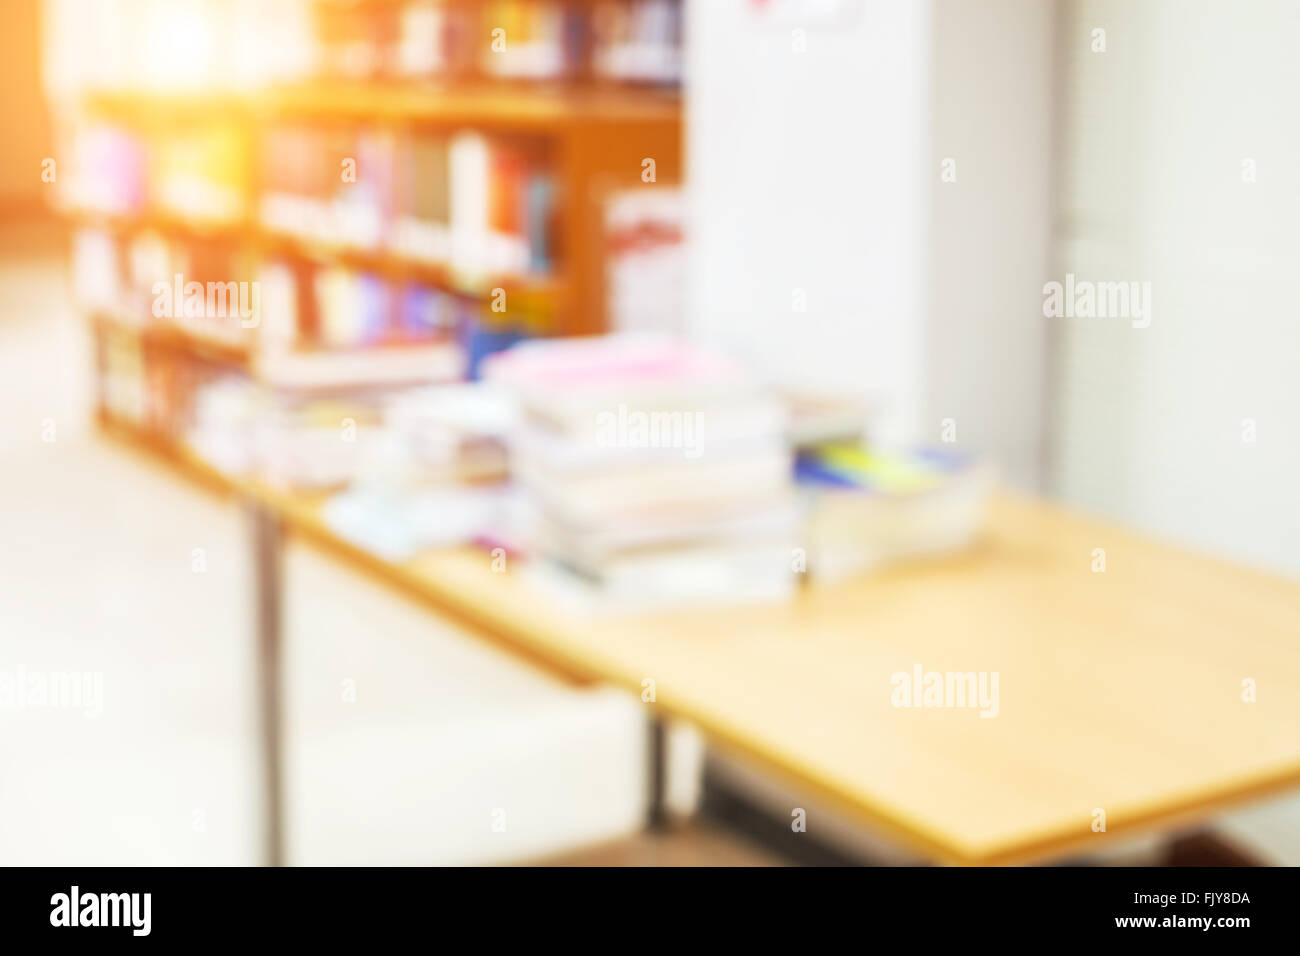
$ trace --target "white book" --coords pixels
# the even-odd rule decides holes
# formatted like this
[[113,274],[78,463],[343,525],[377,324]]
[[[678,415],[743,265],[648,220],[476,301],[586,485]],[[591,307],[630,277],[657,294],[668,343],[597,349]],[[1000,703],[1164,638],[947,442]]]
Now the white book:
[[760,543],[778,543],[787,550],[795,546],[800,537],[803,509],[790,497],[782,496],[766,506],[738,513],[693,515],[680,513],[655,520],[628,520],[593,528],[575,528],[542,518],[536,531],[538,549],[579,567],[592,568],[622,557],[674,548],[712,546],[748,546]]
[[456,380],[463,374],[464,356],[458,345],[449,342],[431,345],[310,351],[286,351],[265,353],[258,358],[256,371],[259,379],[276,387],[301,389],[356,387],[410,383],[414,384]]
[[559,431],[535,421],[523,420],[510,436],[511,447],[521,459],[555,471],[621,467],[637,462],[651,463],[767,454],[784,448],[785,409],[780,403],[770,400],[762,400],[709,410],[660,408],[646,412],[622,402],[610,409],[594,411],[582,422],[570,422],[568,431]]
[[788,548],[761,548],[757,549],[684,550],[660,559],[614,564],[597,578],[553,561],[534,561],[528,568],[528,578],[556,600],[577,610],[618,612],[671,610],[675,608],[781,602],[794,596],[798,582]]
[[624,520],[632,516],[671,516],[679,508],[702,507],[706,513],[724,513],[729,509],[740,510],[758,503],[766,504],[792,490],[790,454],[782,449],[775,453],[722,460],[685,460],[681,462],[603,470],[598,473],[553,474],[522,461],[512,465],[520,484],[537,499],[543,512],[555,515],[557,519],[581,526]]

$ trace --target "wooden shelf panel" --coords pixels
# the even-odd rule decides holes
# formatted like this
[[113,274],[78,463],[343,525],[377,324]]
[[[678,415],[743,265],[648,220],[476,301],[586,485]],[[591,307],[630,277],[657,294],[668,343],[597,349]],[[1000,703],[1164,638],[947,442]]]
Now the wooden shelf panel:
[[89,113],[107,119],[160,125],[186,116],[199,120],[219,116],[266,120],[277,118],[321,118],[351,121],[501,128],[560,132],[575,124],[608,123],[615,124],[680,123],[681,99],[679,92],[644,89],[526,86],[477,86],[466,88],[444,88],[389,84],[348,84],[325,82],[250,93],[231,93],[151,91],[106,91],[89,94],[83,104]]
[[254,228],[251,220],[244,218],[232,220],[206,220],[164,210],[148,210],[131,213],[114,213],[82,208],[64,208],[55,211],[76,225],[122,233],[129,233],[150,230],[192,239],[242,242]]
[[509,296],[521,296],[532,302],[545,302],[557,307],[562,300],[566,286],[558,274],[491,275],[471,281],[460,277],[447,265],[402,255],[387,249],[373,249],[316,241],[290,233],[271,231],[243,220],[235,222],[195,222],[170,213],[150,211],[128,215],[64,209],[62,214],[79,226],[104,229],[123,235],[150,230],[191,240],[248,244],[263,257],[284,257],[323,265],[338,264],[373,273],[390,280],[420,282],[468,299],[488,300],[496,288],[503,288]]
[[253,368],[254,347],[252,342],[240,343],[186,328],[172,323],[138,323],[108,312],[99,311],[91,315],[92,326],[97,333],[106,331],[114,334],[134,336],[149,345],[198,357],[223,365],[249,371]]
[[336,263],[375,273],[389,279],[418,281],[466,298],[487,299],[495,288],[504,288],[508,295],[517,294],[534,299],[558,299],[563,293],[563,282],[555,275],[494,275],[471,282],[457,276],[454,270],[446,265],[402,255],[386,249],[368,249],[342,244],[319,242],[292,234],[259,229],[256,234],[259,251],[266,256],[281,255],[325,265]]
[[[137,323],[103,311],[91,316],[92,327],[97,335],[110,334],[132,336],[147,347],[180,353],[238,370],[255,380],[276,388],[352,388],[426,383],[426,378],[416,370],[424,359],[428,361],[429,381],[446,381],[449,370],[437,371],[451,360],[446,350],[455,346],[449,338],[433,341],[390,342],[347,348],[300,346],[287,352],[272,354],[259,353],[253,341],[238,343],[165,322]],[[311,363],[314,356],[330,361],[331,372],[313,385],[313,371],[302,363]],[[356,380],[350,383],[346,379],[347,366],[354,366]]]

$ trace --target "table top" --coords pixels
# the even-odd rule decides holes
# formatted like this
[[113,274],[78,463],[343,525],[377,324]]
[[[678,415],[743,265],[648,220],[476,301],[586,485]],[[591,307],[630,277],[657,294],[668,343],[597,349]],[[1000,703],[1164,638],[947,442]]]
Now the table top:
[[[469,624],[474,631],[573,679],[606,681],[637,693],[652,678],[659,715],[693,721],[714,745],[752,761],[812,800],[821,800],[931,859],[952,864],[1020,863],[1088,852],[1124,835],[1196,820],[1224,807],[1300,784],[1300,584],[1191,554],[1041,502],[1005,496],[993,500],[988,531],[973,551],[825,586],[808,586],[787,603],[643,614],[583,614],[561,607],[516,567],[494,572],[487,552],[468,549],[438,551],[401,564],[386,562],[341,541],[326,527],[315,500],[261,489],[260,496],[295,528]],[[920,672],[997,675],[996,717],[970,706],[900,706],[901,674],[914,675]],[[1097,548],[1105,549],[1105,571],[1095,572]],[[1104,810],[1105,832],[1093,829]]]

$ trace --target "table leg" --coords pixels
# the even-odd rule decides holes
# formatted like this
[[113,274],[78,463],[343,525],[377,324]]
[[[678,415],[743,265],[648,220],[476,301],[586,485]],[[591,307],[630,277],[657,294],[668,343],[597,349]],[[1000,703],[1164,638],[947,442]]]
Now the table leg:
[[651,830],[662,830],[668,824],[665,803],[666,768],[666,735],[664,722],[652,717],[648,719],[648,776],[649,794],[647,814],[647,828]]
[[284,864],[282,656],[282,596],[283,528],[280,518],[262,504],[252,501],[246,505],[252,530],[256,616],[256,657],[262,774],[264,783],[265,865],[279,866]]

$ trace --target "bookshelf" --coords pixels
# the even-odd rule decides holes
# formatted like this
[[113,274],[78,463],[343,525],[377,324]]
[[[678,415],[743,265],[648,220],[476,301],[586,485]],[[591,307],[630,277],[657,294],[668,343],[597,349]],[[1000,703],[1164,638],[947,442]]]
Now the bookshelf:
[[[557,210],[558,232],[565,256],[553,276],[493,275],[468,286],[457,286],[443,266],[386,252],[304,239],[263,227],[253,215],[223,220],[208,220],[174,211],[149,209],[128,215],[81,209],[69,211],[76,224],[100,226],[122,234],[149,228],[180,237],[215,237],[234,242],[254,240],[266,250],[292,257],[347,262],[390,274],[411,273],[431,284],[470,294],[495,286],[536,291],[554,297],[560,314],[553,331],[580,335],[605,329],[602,268],[603,224],[601,202],[605,193],[642,186],[642,161],[654,158],[656,182],[674,184],[681,182],[681,106],[677,95],[659,92],[493,91],[489,90],[427,91],[408,88],[308,87],[245,97],[120,92],[89,94],[84,102],[85,116],[139,129],[146,135],[166,134],[174,116],[235,117],[254,136],[248,152],[256,154],[256,134],[268,124],[284,119],[363,124],[402,132],[421,129],[466,129],[529,134],[546,141],[556,159],[553,169],[562,199]],[[246,195],[250,210],[255,206],[257,186],[251,183]]]
[[[236,375],[273,390],[285,385],[267,371],[288,356],[354,366],[335,390],[394,384],[403,374],[365,380],[353,353],[370,352],[377,370],[384,354],[409,366],[416,349],[440,343],[462,350],[466,365],[439,378],[467,375],[479,357],[522,336],[596,334],[609,328],[607,204],[616,193],[644,189],[643,160],[653,159],[655,185],[681,182],[680,4],[663,0],[547,0],[476,4],[446,0],[293,0],[308,22],[315,54],[304,61],[282,13],[261,31],[286,51],[282,60],[311,63],[294,76],[277,67],[262,84],[226,83],[219,61],[206,61],[204,83],[142,81],[128,73],[113,83],[88,83],[61,101],[74,187],[58,200],[78,234],[91,234],[114,255],[115,293],[80,298],[95,340],[100,418],[162,438],[177,437],[191,416],[192,391],[221,376]],[[201,282],[242,280],[292,292],[263,307],[257,323],[191,323],[149,314],[148,279],[168,279],[174,270]],[[467,154],[480,191],[488,241],[458,245],[457,205]],[[419,163],[431,155],[446,168],[434,187],[445,236],[405,227],[428,184]],[[124,416],[102,383],[124,366],[143,366],[143,413]],[[492,47],[498,28],[510,39],[502,57]],[[203,0],[206,12],[219,17],[227,0]],[[350,181],[338,172],[349,159],[358,171]],[[168,405],[165,427],[148,405]]]

